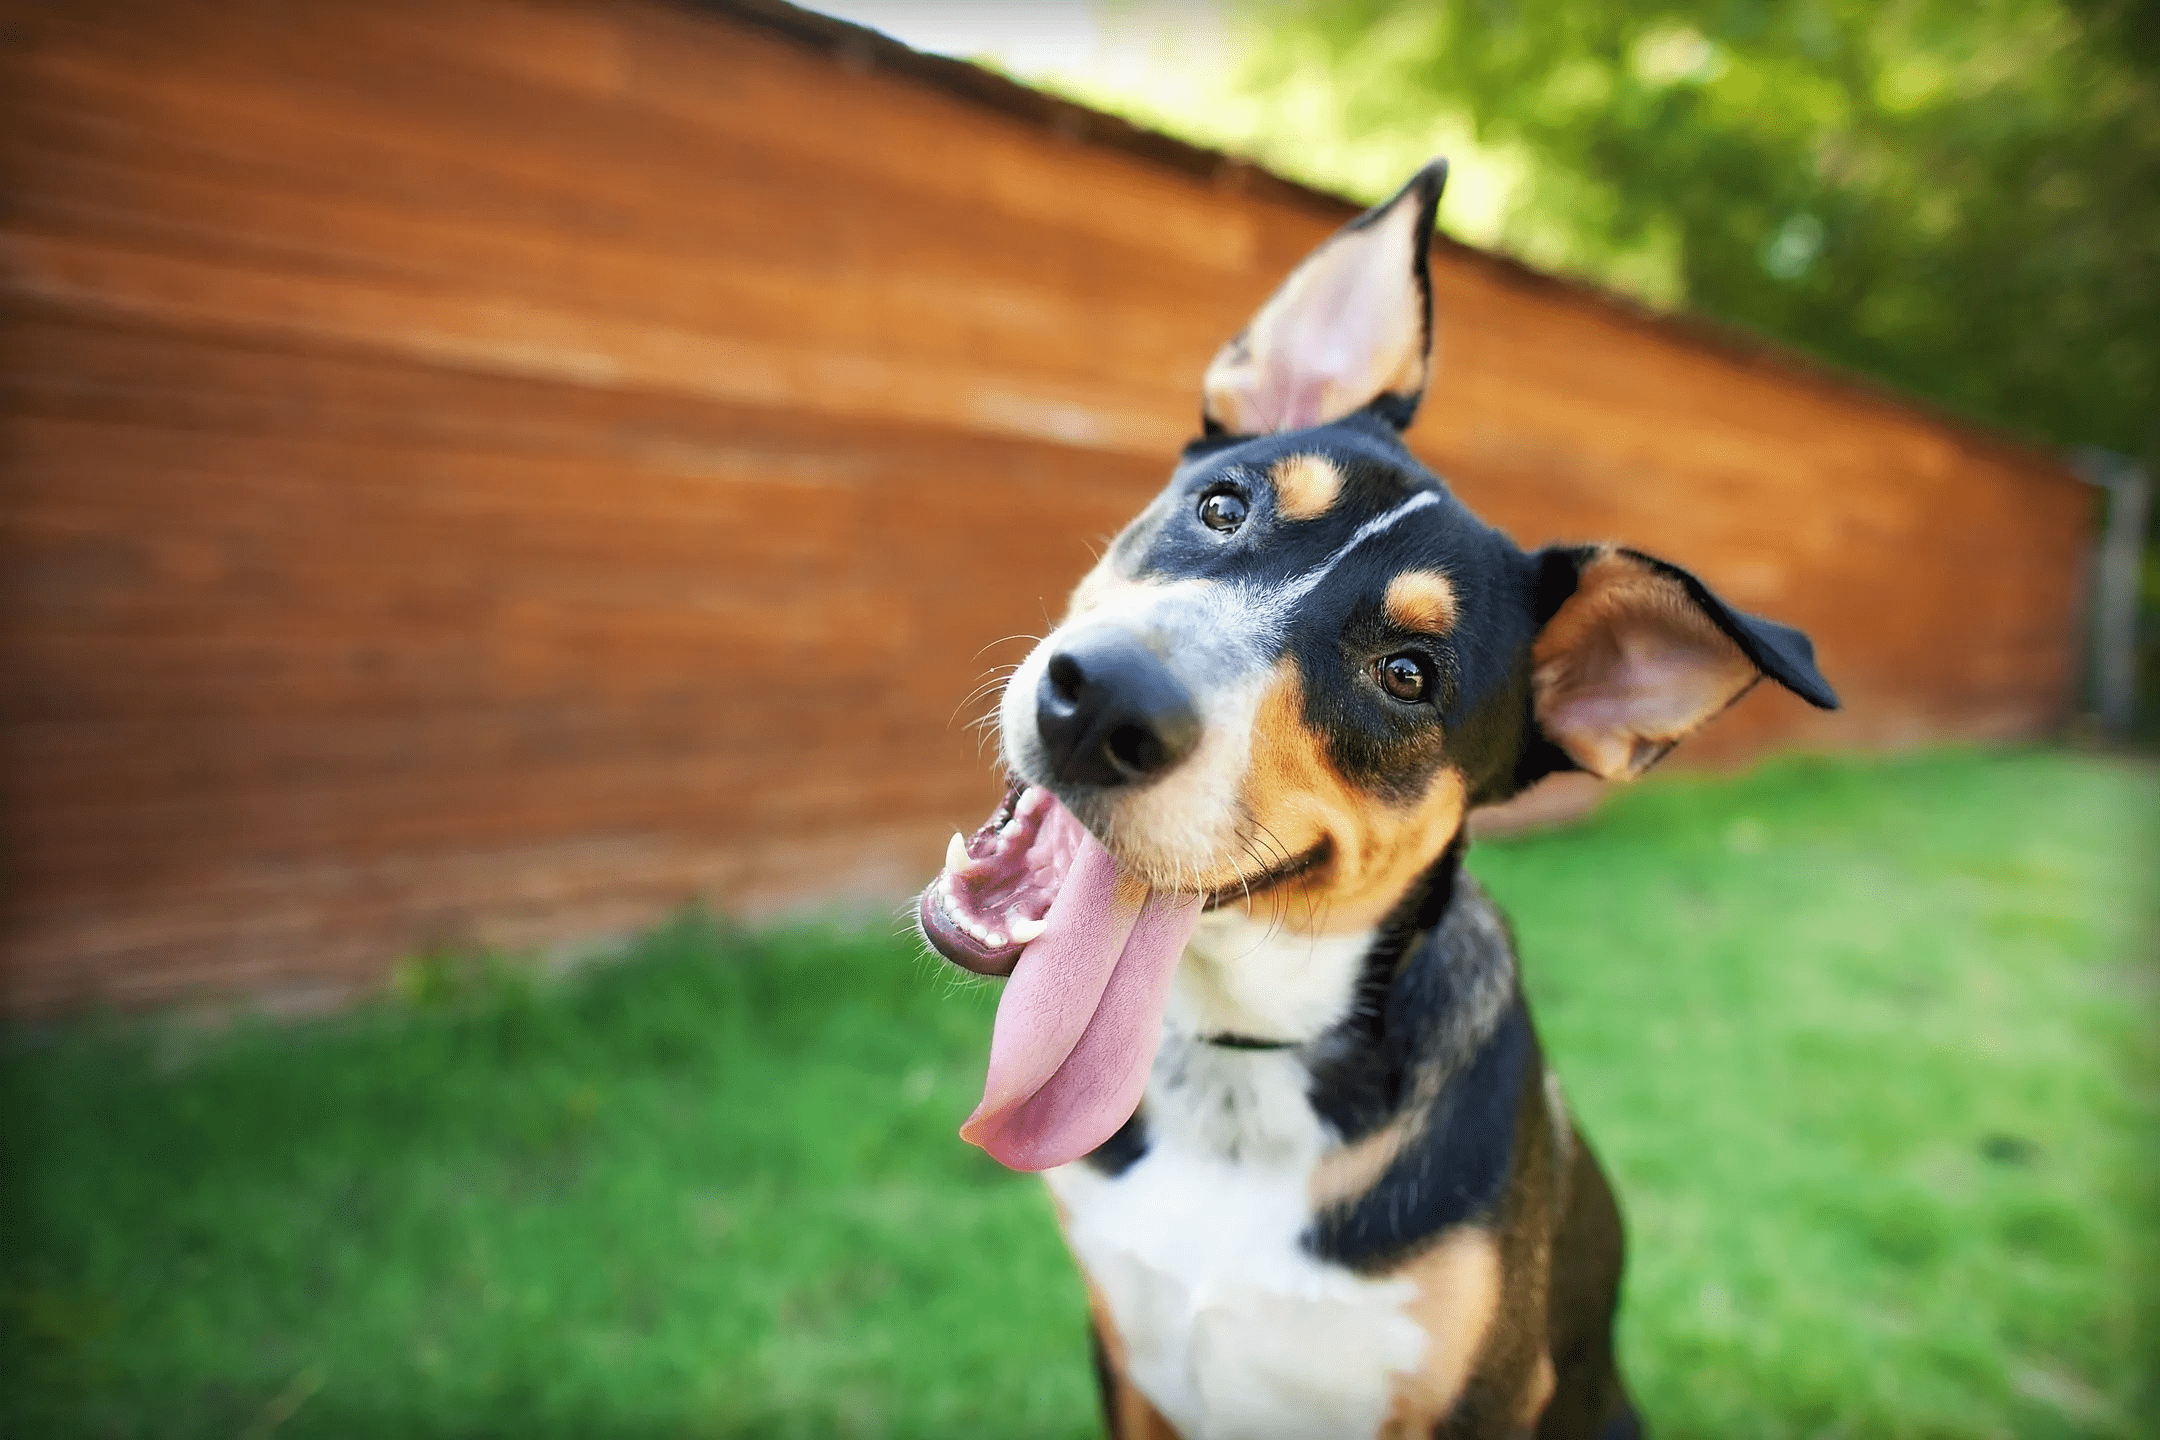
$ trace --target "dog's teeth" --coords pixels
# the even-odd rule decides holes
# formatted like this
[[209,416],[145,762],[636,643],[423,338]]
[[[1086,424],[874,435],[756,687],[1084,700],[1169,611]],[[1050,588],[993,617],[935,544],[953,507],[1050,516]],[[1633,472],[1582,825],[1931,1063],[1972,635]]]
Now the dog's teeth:
[[993,931],[983,937],[985,945],[992,949],[1002,948],[1006,943],[1006,937],[1001,933]]
[[964,837],[957,830],[950,839],[945,857],[945,867],[948,872],[959,870],[969,863],[970,858]]
[[1047,928],[1046,919],[1035,919],[1022,918],[1011,921],[1010,932],[1012,941],[1023,945],[1030,943],[1041,936]]

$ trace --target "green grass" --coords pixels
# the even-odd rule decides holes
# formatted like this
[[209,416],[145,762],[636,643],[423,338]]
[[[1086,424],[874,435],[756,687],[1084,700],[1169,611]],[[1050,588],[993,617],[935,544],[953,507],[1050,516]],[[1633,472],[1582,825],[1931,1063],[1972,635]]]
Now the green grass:
[[[1087,1436],[1094,1426],[1080,1299],[1042,1193],[953,1138],[979,1083],[992,991],[957,986],[892,936],[807,928],[743,934],[690,918],[646,938],[624,961],[549,985],[437,963],[413,969],[405,996],[335,1020],[219,1033],[111,1022],[12,1035],[3,1056],[5,1189],[0,1221],[0,1434],[32,1436]],[[1473,864],[1516,917],[1542,1031],[1621,1192],[1633,1235],[1623,1348],[1638,1395],[1661,1437],[2126,1436],[2153,1433],[2160,1135],[2153,930],[2160,771],[2125,761],[2030,753],[1781,764],[1737,781],[1667,780],[1622,797],[1586,828],[1479,849]]]

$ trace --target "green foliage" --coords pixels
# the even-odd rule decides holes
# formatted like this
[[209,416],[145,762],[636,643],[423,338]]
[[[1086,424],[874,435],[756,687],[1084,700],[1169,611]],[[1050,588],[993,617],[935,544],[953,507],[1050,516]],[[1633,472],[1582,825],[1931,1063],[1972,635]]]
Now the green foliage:
[[[920,958],[908,937],[802,928],[745,935],[692,917],[653,934],[620,961],[553,983],[441,955],[408,971],[400,998],[330,1021],[224,1031],[97,1023],[11,1034],[0,1052],[0,1434],[31,1436],[956,1436],[1073,1440],[1096,1433],[1081,1298],[1039,1184],[999,1169],[953,1136],[979,1088],[992,993]],[[1585,828],[1476,849],[1472,864],[1516,918],[1542,1034],[1620,1191],[1632,1231],[1622,1351],[1660,1437],[2134,1436],[2160,1403],[2153,1353],[2160,1103],[2152,949],[2160,772],[2130,762],[2036,754],[1783,764],[1734,783],[1679,776],[1624,795]]]
[[[1392,152],[1442,119],[1467,127],[1487,153],[1470,161],[1512,169],[1500,238],[1538,263],[1561,266],[1751,328],[1980,418],[2065,443],[2088,442],[2160,460],[2160,21],[2131,0],[1442,0],[1254,0],[1245,128],[1272,162],[1371,192],[1375,185],[1352,161],[1362,143]],[[1267,102],[1276,95],[1306,112],[1304,126],[1275,124]],[[1300,133],[1319,137],[1321,154],[1301,155]]]

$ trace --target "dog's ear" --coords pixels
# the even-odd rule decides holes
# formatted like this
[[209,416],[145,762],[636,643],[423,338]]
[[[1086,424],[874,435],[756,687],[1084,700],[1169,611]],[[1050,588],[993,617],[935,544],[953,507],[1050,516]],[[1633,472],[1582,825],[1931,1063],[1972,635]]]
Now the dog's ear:
[[1767,676],[1818,708],[1836,709],[1839,701],[1815,666],[1812,643],[1798,630],[1731,609],[1689,573],[1638,552],[1608,546],[1554,547],[1538,553],[1540,629],[1531,653],[1534,715],[1542,733],[1580,768],[1607,779],[1637,777],[1685,737]]
[[1240,334],[1218,351],[1204,376],[1203,423],[1208,435],[1264,435],[1329,423],[1371,405],[1400,430],[1413,418],[1427,381],[1432,342],[1428,250],[1437,206],[1447,173],[1446,161],[1435,160],[1392,198],[1352,221],[1301,262]]

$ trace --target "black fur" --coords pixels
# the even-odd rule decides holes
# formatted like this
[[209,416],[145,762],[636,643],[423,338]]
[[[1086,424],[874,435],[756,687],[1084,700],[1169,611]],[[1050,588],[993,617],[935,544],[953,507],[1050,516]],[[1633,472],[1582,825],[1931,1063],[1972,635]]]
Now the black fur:
[[1148,1141],[1144,1109],[1137,1109],[1108,1140],[1084,1157],[1084,1163],[1113,1178],[1122,1174],[1147,1154]]
[[[1372,1187],[1349,1204],[1320,1213],[1304,1237],[1305,1248],[1316,1256],[1364,1273],[1382,1273],[1425,1248],[1436,1237],[1461,1222],[1491,1216],[1507,1180],[1512,1156],[1515,1110],[1533,1041],[1527,1013],[1518,995],[1465,1071],[1453,1077],[1434,1105],[1425,1125]],[[1437,991],[1423,1003],[1446,1005],[1446,982],[1434,966],[1418,966],[1407,974],[1426,973],[1409,985]]]
[[1448,849],[1381,928],[1373,949],[1365,957],[1349,1013],[1330,1033],[1314,1044],[1306,1060],[1311,1076],[1308,1097],[1316,1113],[1350,1144],[1385,1125],[1399,1109],[1403,1085],[1420,1039],[1431,1029],[1432,1016],[1415,1003],[1423,993],[1397,985],[1401,975],[1413,964],[1454,897],[1465,847],[1459,842]]

